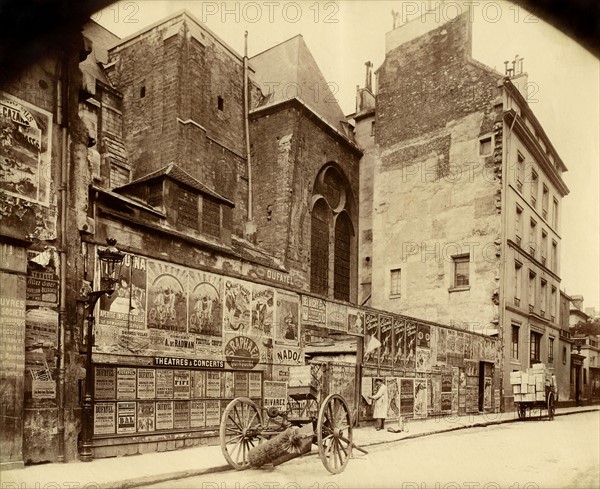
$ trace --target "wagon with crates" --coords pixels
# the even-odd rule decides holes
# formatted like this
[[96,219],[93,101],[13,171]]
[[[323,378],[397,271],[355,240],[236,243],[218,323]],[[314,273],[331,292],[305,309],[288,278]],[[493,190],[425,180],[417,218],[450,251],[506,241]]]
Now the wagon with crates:
[[352,416],[348,405],[343,397],[337,394],[331,394],[319,403],[319,384],[312,374],[310,365],[291,367],[287,393],[288,397],[285,409],[273,406],[265,408],[246,397],[239,397],[230,401],[223,414],[220,426],[220,443],[223,454],[229,465],[237,470],[267,466],[271,467],[310,452],[312,445],[316,445],[322,462],[328,471],[335,474],[343,471],[352,455],[353,448],[367,452],[353,443],[352,434]]
[[512,386],[516,411],[519,419],[523,419],[535,417],[541,418],[545,412],[549,420],[553,420],[555,415],[555,406],[558,396],[555,376],[549,371],[543,363],[538,363],[523,371],[510,372],[510,382]]

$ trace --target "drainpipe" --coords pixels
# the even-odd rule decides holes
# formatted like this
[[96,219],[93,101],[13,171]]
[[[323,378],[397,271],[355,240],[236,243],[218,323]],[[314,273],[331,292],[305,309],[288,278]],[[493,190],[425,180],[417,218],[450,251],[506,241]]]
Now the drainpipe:
[[57,362],[58,372],[57,399],[58,416],[57,423],[58,447],[57,462],[65,462],[65,330],[67,321],[66,314],[66,291],[67,257],[66,248],[67,210],[68,152],[68,56],[64,51],[57,84],[57,121],[60,127],[61,135],[61,152],[58,179],[59,183],[58,192],[58,202],[60,211],[60,245],[58,250],[60,259],[60,297],[58,331],[58,358]]
[[250,149],[249,118],[249,106],[248,83],[248,31],[245,31],[244,38],[245,38],[244,45],[243,71],[244,81],[243,85],[244,93],[244,117],[245,133],[246,151],[247,167],[248,189],[247,212],[247,222],[246,233],[249,235],[253,234],[255,231],[252,221],[253,221],[253,201],[252,178],[252,171]]

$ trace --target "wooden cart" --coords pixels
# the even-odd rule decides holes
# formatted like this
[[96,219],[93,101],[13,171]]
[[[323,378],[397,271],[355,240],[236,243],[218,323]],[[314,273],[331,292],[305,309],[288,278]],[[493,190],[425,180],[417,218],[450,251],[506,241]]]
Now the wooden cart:
[[[328,471],[335,474],[343,471],[352,455],[352,448],[366,452],[352,443],[352,419],[350,409],[342,396],[335,394],[328,395],[322,403],[318,403],[318,387],[310,379],[310,365],[299,367],[292,367],[288,389],[287,409],[284,413],[275,407],[263,408],[249,398],[242,397],[232,400],[226,408],[221,419],[220,432],[220,441],[223,454],[229,465],[239,471],[250,467],[249,454],[252,449],[293,427],[303,428],[309,431],[308,451],[311,444],[317,445],[321,461]],[[285,460],[289,460],[301,454],[290,454]]]
[[536,411],[539,410],[538,419],[542,419],[544,410],[545,410],[547,416],[550,421],[554,420],[555,413],[556,391],[555,385],[545,386],[546,391],[544,400],[528,401],[520,401],[514,402],[519,419],[533,418],[536,417]]

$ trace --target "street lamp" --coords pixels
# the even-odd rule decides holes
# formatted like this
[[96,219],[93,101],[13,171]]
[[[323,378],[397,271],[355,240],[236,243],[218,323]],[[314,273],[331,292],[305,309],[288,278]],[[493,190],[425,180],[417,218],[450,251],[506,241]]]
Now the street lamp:
[[103,295],[110,295],[114,292],[114,288],[119,279],[121,265],[125,254],[116,248],[117,239],[107,238],[108,246],[98,247],[97,253],[100,264],[100,290],[88,292],[87,296],[81,301],[86,304],[87,314],[87,327],[86,360],[85,366],[86,370],[85,386],[83,404],[83,418],[80,456],[82,461],[91,461],[93,457],[92,450],[93,420],[92,387],[93,378],[92,349],[94,343],[93,328],[95,321],[94,311],[97,302]]

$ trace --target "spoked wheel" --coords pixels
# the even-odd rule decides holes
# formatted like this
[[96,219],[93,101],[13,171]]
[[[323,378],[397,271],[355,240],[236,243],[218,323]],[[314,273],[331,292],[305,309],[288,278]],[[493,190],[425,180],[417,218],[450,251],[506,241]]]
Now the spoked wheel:
[[220,426],[220,443],[223,454],[229,465],[238,470],[243,470],[249,466],[248,455],[249,450],[262,442],[261,432],[262,430],[262,417],[260,408],[249,398],[236,398],[229,403],[224,412]]
[[317,439],[319,450],[319,454],[323,464],[328,471],[334,474],[342,472],[345,468],[351,455],[352,447],[352,436],[351,415],[348,406],[343,398],[337,394],[332,394],[327,397],[321,406],[319,413],[317,427]]
[[554,420],[555,412],[555,403],[554,394],[550,393],[548,397],[547,405],[548,415],[550,421]]

